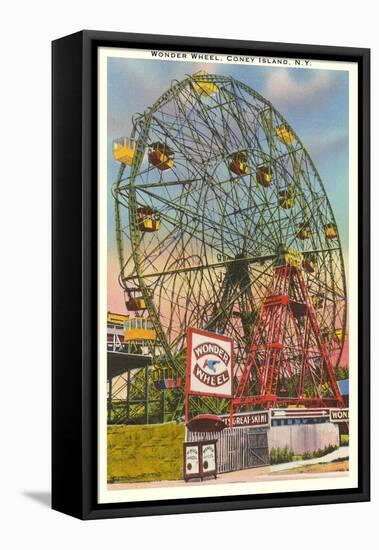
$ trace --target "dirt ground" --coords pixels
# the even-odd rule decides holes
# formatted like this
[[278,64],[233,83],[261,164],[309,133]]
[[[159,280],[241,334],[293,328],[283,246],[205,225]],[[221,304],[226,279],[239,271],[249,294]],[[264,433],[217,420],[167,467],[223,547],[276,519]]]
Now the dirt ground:
[[[347,472],[349,469],[349,465],[348,460],[341,461],[330,463],[324,463],[307,465],[296,468],[291,468],[291,474],[323,473],[342,472]],[[281,472],[273,472],[273,475],[277,475]]]

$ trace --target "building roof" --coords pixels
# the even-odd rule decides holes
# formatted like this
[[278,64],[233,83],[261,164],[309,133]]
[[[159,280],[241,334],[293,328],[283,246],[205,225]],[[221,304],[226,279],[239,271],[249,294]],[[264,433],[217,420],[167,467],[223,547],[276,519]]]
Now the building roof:
[[141,368],[152,364],[152,357],[148,355],[136,354],[132,354],[120,352],[107,351],[107,376],[109,380],[126,372],[130,370]]

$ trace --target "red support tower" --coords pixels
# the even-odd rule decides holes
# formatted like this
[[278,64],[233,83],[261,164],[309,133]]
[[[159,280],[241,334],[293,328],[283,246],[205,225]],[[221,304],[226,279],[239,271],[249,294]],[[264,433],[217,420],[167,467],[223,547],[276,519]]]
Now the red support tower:
[[312,407],[343,406],[343,400],[337,384],[326,341],[320,330],[312,303],[309,297],[300,268],[292,265],[283,265],[275,268],[271,283],[262,305],[258,321],[254,330],[246,366],[239,381],[236,393],[231,405],[231,416],[233,411],[257,405],[264,408],[276,407],[280,405],[303,405]]

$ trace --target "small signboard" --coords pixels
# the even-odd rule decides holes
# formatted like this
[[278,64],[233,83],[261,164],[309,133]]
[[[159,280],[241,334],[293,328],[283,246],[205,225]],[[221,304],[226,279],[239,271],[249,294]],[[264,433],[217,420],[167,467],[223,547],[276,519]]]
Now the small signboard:
[[349,420],[349,409],[345,408],[341,408],[337,409],[330,409],[330,421],[333,422],[337,423],[342,422],[348,422]]
[[200,443],[184,443],[184,476],[186,480],[191,478],[200,476]]
[[203,477],[208,476],[213,476],[216,478],[217,473],[216,458],[216,441],[210,442],[204,442],[202,445],[202,462],[201,460],[202,467]]
[[233,342],[231,338],[225,337],[217,334],[196,329],[189,328],[187,338],[187,379],[186,390],[187,394],[196,395],[213,396],[223,398],[232,398],[233,363]]

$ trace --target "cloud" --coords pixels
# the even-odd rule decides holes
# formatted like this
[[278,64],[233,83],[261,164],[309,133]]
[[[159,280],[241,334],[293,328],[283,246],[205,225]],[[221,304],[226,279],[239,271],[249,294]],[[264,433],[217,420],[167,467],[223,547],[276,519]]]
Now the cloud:
[[210,74],[217,73],[218,66],[210,63],[161,60],[152,59],[144,60],[112,58],[108,62],[108,132],[111,137],[122,135],[130,132],[132,123],[131,118],[134,113],[142,113],[150,106],[165,92],[170,88],[172,81],[185,79],[187,74],[192,74],[200,70],[204,70]]
[[326,155],[330,155],[334,156],[340,153],[348,153],[348,134],[344,131],[334,130],[336,131],[330,131],[323,134],[314,135],[309,139],[307,141],[307,146],[312,154],[312,158],[321,158]]
[[309,105],[314,102],[318,103],[336,87],[336,79],[334,74],[329,71],[309,71],[307,78],[299,77],[295,70],[288,70],[284,69],[273,71],[268,78],[266,84],[266,94],[269,100],[273,102],[280,102],[281,104],[292,105],[298,104]]

